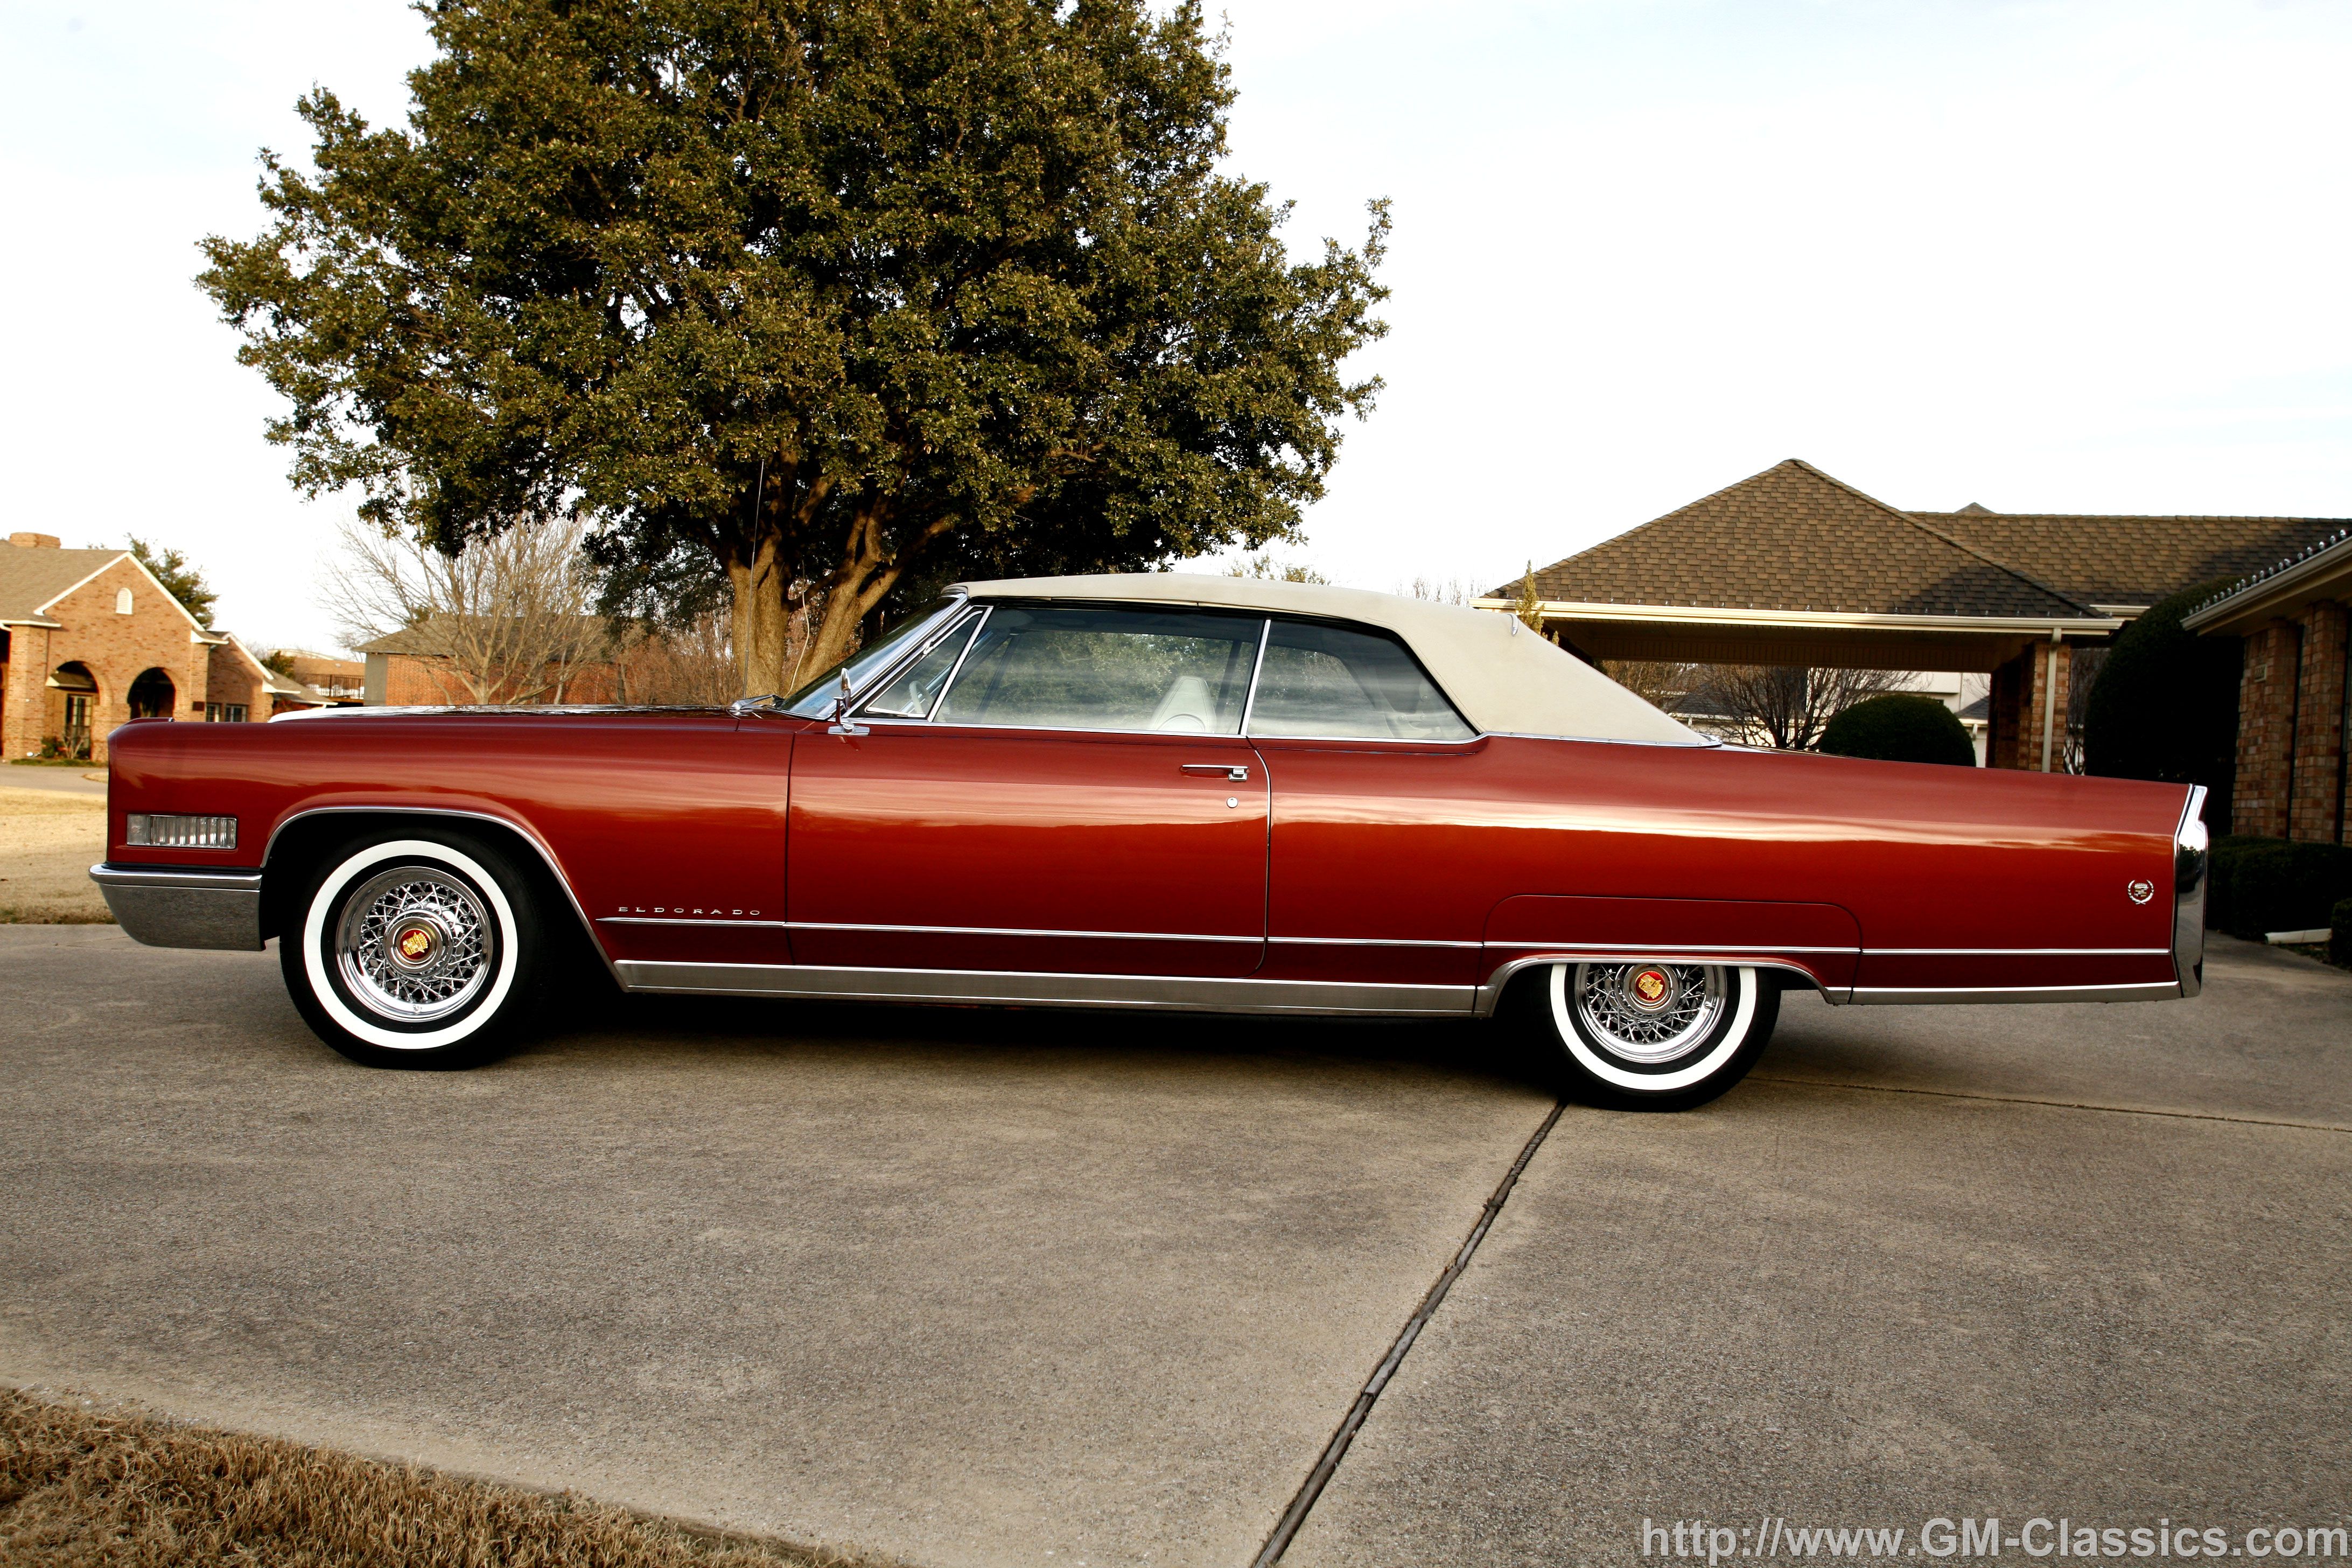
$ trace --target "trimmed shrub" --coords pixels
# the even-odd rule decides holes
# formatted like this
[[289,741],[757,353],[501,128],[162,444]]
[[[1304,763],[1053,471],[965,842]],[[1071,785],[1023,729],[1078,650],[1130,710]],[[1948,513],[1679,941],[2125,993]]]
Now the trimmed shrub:
[[2333,963],[2352,969],[2352,898],[2346,898],[2333,908],[2331,921],[2330,959]]
[[1817,748],[1826,753],[1862,758],[1974,766],[1976,760],[1972,742],[1958,718],[1940,701],[1924,696],[1895,693],[1873,697],[1849,706],[1830,719]]
[[1969,742],[1969,731],[1950,709],[1930,697],[1890,690],[1885,696],[1871,696],[1838,712],[1821,731],[1821,749],[1835,757],[1874,757],[1881,762],[1944,762],[1965,770],[1976,767],[1976,746]]
[[2182,629],[2181,617],[2231,580],[2221,580],[2185,590],[2159,602],[2119,633],[2088,694],[2084,713],[2084,771],[2090,774],[2205,785],[2209,793],[2203,819],[2214,834],[2227,831],[2234,777],[2242,649],[2238,638],[2203,637]]
[[2352,847],[2236,836],[2214,840],[2211,852],[2207,924],[2245,939],[2259,941],[2272,931],[2315,929],[2330,925],[2345,902],[2352,900]]

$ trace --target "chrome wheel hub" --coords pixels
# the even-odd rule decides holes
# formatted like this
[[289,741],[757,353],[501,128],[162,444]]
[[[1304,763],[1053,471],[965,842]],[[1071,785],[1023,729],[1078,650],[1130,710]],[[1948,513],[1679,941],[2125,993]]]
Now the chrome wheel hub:
[[488,985],[495,964],[494,926],[478,894],[456,877],[429,867],[398,867],[369,879],[346,898],[335,935],[335,958],[341,978],[356,998],[383,1016],[412,1022],[436,1020],[467,1005]]
[[1721,970],[1713,966],[1644,963],[1578,965],[1574,976],[1574,1005],[1580,1020],[1611,1053],[1644,1065],[1669,1062],[1695,1048],[1709,1037],[1724,1012],[1727,997]]

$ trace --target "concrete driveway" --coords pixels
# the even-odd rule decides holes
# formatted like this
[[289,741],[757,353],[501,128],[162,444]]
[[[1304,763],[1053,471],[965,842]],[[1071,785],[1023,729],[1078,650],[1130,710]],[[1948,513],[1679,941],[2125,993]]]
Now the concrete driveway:
[[[1355,1395],[1551,1105],[1496,1030],[939,1010],[836,1010],[628,1001],[587,1030],[469,1075],[367,1073],[326,1053],[294,1018],[269,956],[157,952],[106,929],[0,928],[0,1377],[144,1400],[199,1418],[591,1493],[635,1506],[922,1563],[1249,1563]],[[2032,1509],[2266,1523],[2263,1510],[2345,1507],[2352,978],[2228,943],[2201,1002],[2166,1007],[1835,1011],[1795,1000],[1756,1080],[1703,1112],[1669,1119],[1568,1110],[1356,1441],[1286,1563],[1587,1563],[1637,1559],[1639,1521],[1769,1512],[1826,1525]]]

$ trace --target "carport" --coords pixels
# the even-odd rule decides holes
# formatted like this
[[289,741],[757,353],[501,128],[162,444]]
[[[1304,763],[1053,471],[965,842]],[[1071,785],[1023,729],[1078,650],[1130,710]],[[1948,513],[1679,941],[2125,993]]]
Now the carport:
[[[2171,592],[2221,576],[2254,570],[2341,528],[2340,520],[2000,513],[1974,504],[1953,512],[1903,511],[1794,458],[1534,574],[1535,595],[1546,634],[1587,658],[1979,672],[1991,675],[1990,765],[2048,770],[2058,763],[2075,648],[2105,646],[2124,624]],[[1515,581],[1477,602],[1486,608],[1518,609],[1526,584]]]

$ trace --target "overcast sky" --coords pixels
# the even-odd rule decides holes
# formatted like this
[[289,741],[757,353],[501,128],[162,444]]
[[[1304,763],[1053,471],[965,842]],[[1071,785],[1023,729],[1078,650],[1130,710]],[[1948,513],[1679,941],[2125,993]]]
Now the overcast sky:
[[[1390,589],[1417,575],[1491,586],[1795,455],[1897,506],[2352,515],[2352,193],[2341,101],[2352,70],[2352,7],[2339,3],[1840,3],[1836,0],[1562,0],[1543,5],[1412,0],[1232,0],[1234,168],[1297,204],[1293,247],[1360,236],[1367,197],[1393,198],[1391,336],[1362,361],[1390,383],[1375,414],[1356,426],[1297,557],[1355,585]],[[273,402],[191,282],[201,235],[257,233],[255,149],[302,150],[292,100],[318,81],[381,122],[404,111],[404,72],[426,54],[422,21],[395,0],[15,0],[0,11],[0,52],[16,63],[0,116],[7,222],[0,265],[12,326],[0,410],[7,526],[114,544],[133,531],[187,551],[221,592],[220,623],[259,644],[331,642],[314,589],[342,502],[300,503],[261,431]]]

